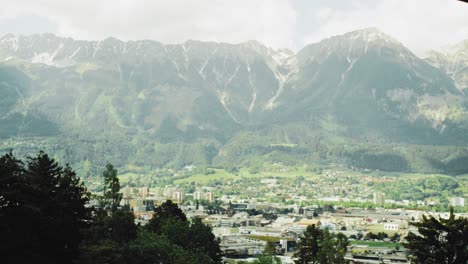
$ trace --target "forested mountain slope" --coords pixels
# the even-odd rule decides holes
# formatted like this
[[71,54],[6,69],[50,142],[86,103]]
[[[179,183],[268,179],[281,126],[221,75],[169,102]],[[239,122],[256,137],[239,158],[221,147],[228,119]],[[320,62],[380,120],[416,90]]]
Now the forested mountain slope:
[[[249,163],[252,156],[266,161],[311,162],[336,162],[380,169],[446,171],[450,160],[464,158],[466,154],[468,119],[466,98],[463,85],[464,79],[452,74],[443,60],[420,59],[396,40],[375,29],[364,29],[333,37],[307,46],[296,53],[288,50],[274,50],[254,41],[237,44],[192,41],[169,45],[147,40],[126,42],[111,38],[100,41],[80,41],[48,34],[27,36],[4,35],[0,40],[0,136],[2,149],[14,148],[19,152],[43,147],[60,159],[82,168],[91,159],[98,167],[108,161],[120,166],[131,164],[150,167],[194,164],[219,165]],[[431,155],[417,151],[432,148]],[[385,163],[381,159],[395,161]]]

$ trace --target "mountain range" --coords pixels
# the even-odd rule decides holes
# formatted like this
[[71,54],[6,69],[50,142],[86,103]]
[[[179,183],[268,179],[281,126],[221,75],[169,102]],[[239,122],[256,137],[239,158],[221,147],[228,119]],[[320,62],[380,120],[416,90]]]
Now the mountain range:
[[[77,164],[97,153],[106,153],[115,146],[132,156],[146,148],[144,167],[160,157],[157,150],[182,144],[202,146],[203,163],[211,164],[227,155],[233,144],[248,149],[252,142],[246,143],[244,137],[256,139],[266,146],[302,146],[311,153],[315,151],[309,148],[325,138],[330,142],[353,142],[360,144],[457,146],[466,152],[468,125],[468,40],[445,50],[431,51],[426,58],[420,58],[393,38],[372,27],[333,37],[308,45],[296,53],[286,49],[275,50],[255,41],[234,44],[194,41],[168,45],[150,40],[126,41],[110,38],[100,41],[84,41],[47,34],[25,36],[5,35],[0,40],[0,139],[3,150],[13,146],[28,149],[28,145],[43,141],[54,142],[58,157]],[[130,163],[123,153],[118,159],[109,154],[106,159],[122,164]],[[88,146],[78,156],[64,153],[84,144]],[[268,149],[259,154],[264,155],[276,150]],[[188,159],[181,164],[189,164],[195,161]],[[239,153],[257,153],[250,149]],[[184,155],[178,150],[171,155]]]

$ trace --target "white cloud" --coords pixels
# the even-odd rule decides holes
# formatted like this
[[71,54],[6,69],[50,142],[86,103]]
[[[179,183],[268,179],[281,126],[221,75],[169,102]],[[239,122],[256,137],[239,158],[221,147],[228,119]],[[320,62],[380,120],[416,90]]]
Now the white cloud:
[[53,0],[16,0],[9,3],[2,3],[3,8],[0,12],[0,17],[27,15],[37,15],[46,16],[56,22],[59,34],[81,39],[100,39],[111,36],[126,40],[133,39],[152,39],[167,43],[175,43],[182,42],[188,39],[196,39],[208,41],[218,41],[235,43],[254,39],[277,48],[291,46],[294,38],[295,30],[296,14],[289,1],[267,1],[237,0],[233,1],[187,0],[156,1],[152,0],[81,0],[75,1]]
[[373,2],[353,1],[353,7],[342,10],[325,7],[318,8],[313,16],[317,18],[318,24],[314,31],[308,33],[303,35],[300,41],[300,45],[319,41],[324,38],[340,34],[361,28],[371,27],[375,27],[399,40],[405,45],[414,51],[420,54],[430,49],[435,49],[448,44],[452,44],[468,38],[468,5],[454,0],[382,0]]
[[178,43],[191,39],[236,43],[254,39],[274,48],[286,47],[298,50],[307,44],[335,35],[366,27],[376,27],[397,39],[417,53],[460,41],[468,38],[468,4],[453,0],[350,0],[345,3],[341,0],[314,1],[306,0],[0,0],[0,21],[22,16],[40,16],[56,23],[56,32],[61,35],[81,39],[101,39],[112,36],[125,40],[151,39],[167,43]]

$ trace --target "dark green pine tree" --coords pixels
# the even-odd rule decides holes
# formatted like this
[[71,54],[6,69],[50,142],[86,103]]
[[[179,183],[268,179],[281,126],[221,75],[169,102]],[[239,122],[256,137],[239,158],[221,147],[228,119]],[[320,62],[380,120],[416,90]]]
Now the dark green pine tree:
[[0,201],[0,214],[5,210],[15,207],[19,206],[22,202],[21,192],[18,191],[18,188],[21,188],[24,183],[24,179],[22,175],[24,171],[22,162],[13,156],[12,151],[0,157],[0,194],[1,192]]
[[[254,264],[282,264],[282,262],[280,258],[276,256],[276,249],[275,244],[271,242],[267,242],[263,253],[257,256],[257,257],[253,262],[249,262],[249,263]],[[246,264],[248,262],[241,262],[242,264]]]
[[318,264],[319,243],[322,231],[314,225],[309,225],[300,240],[298,244],[298,250],[294,256],[298,258],[295,261],[295,263],[300,264]]
[[154,216],[145,227],[153,232],[158,233],[161,231],[162,226],[164,222],[169,221],[180,221],[184,223],[188,223],[186,216],[180,208],[170,200],[166,201],[159,206],[154,209]]
[[111,164],[107,164],[106,169],[103,173],[104,183],[104,189],[103,196],[100,202],[101,206],[106,210],[108,210],[112,215],[117,209],[121,201],[122,197],[122,193],[120,193],[120,185],[119,180],[117,176],[117,170]]
[[336,234],[331,233],[326,229],[324,229],[320,237],[319,244],[319,252],[317,256],[318,259],[318,263],[323,264],[345,264],[346,262],[344,256],[347,250],[348,242],[347,238],[344,234],[340,233]]
[[334,251],[335,253],[333,257],[334,260],[333,263],[340,264],[345,264],[346,262],[344,258],[345,255],[347,251],[347,248],[349,244],[348,238],[343,233],[339,233],[334,235]]
[[122,198],[120,191],[120,184],[117,175],[117,170],[109,163],[103,173],[105,183],[103,191],[103,196],[99,198],[100,202],[101,208],[97,208],[94,212],[95,214],[90,227],[85,233],[85,240],[81,247],[81,254],[78,263],[85,264],[118,263],[126,263],[126,250],[129,243],[137,237],[137,227],[134,222],[134,217],[133,212],[126,207],[120,208],[118,206]]
[[405,247],[409,249],[413,256],[412,261],[417,264],[466,264],[468,259],[468,218],[455,218],[451,207],[449,219],[437,219],[432,216],[430,217],[423,215],[422,221],[412,223],[418,230],[417,234],[410,232],[406,238]]
[[339,264],[334,262],[334,255],[335,253],[333,239],[333,234],[331,234],[327,229],[323,229],[321,233],[319,241],[319,250],[317,256],[318,263],[323,264]]
[[28,184],[27,188],[28,202],[27,204],[34,213],[36,231],[31,234],[35,236],[31,240],[32,243],[31,248],[38,251],[33,253],[44,257],[44,261],[52,261],[66,262],[76,257],[81,239],[80,229],[85,227],[90,218],[90,211],[85,206],[89,198],[89,194],[71,169],[67,166],[63,168],[46,154],[41,152],[35,157],[29,158],[25,175]]
[[173,243],[165,236],[159,235],[144,229],[140,229],[137,238],[129,243],[127,259],[128,259],[127,263],[132,264],[140,264],[155,263],[166,264],[179,263],[188,264],[213,263],[209,258],[202,256],[195,256],[180,246]]
[[302,264],[342,264],[346,263],[343,256],[346,254],[348,243],[346,236],[341,233],[335,234],[331,233],[326,229],[322,230],[312,225],[308,226],[298,245],[298,251],[295,255],[298,259],[294,262]]
[[[90,211],[84,206],[89,198],[89,194],[71,169],[67,166],[63,168],[46,154],[41,152],[35,157],[29,158],[26,166],[14,158],[11,153],[0,158],[0,179],[5,180],[0,183],[2,207],[0,215],[1,231],[0,238],[12,239],[2,243],[2,249],[13,249],[2,253],[2,259],[6,264],[13,258],[15,263],[69,263],[78,255],[78,246],[81,241],[81,229],[85,227],[90,218]],[[8,187],[9,191],[3,191]]]
[[220,241],[217,239],[215,237],[210,226],[203,224],[201,218],[194,218],[189,228],[188,233],[188,237],[190,238],[188,242],[187,248],[190,248],[192,250],[202,252],[209,257],[216,263],[220,263],[221,261],[222,253],[219,245]]
[[[27,202],[24,191],[26,182],[24,178],[24,172],[23,163],[14,157],[11,151],[0,158],[0,246],[0,256],[5,263],[13,263],[17,259],[14,253],[17,249],[25,249],[29,242],[27,238],[29,235],[31,227],[30,219],[31,211],[26,208],[25,203]],[[27,250],[20,252],[23,253]]]
[[63,169],[57,187],[57,191],[55,199],[57,205],[56,214],[59,220],[57,224],[61,231],[61,236],[68,238],[65,246],[73,256],[77,256],[78,252],[77,251],[82,240],[82,232],[84,228],[88,228],[88,224],[91,218],[91,209],[84,206],[89,202],[90,194],[72,169],[67,164]]
[[221,258],[222,254],[219,246],[219,242],[212,233],[211,228],[202,223],[200,219],[195,219],[190,223],[181,209],[175,204],[169,200],[154,209],[155,215],[149,222],[142,231],[157,235],[162,241],[166,240],[176,248],[182,249],[175,252],[167,253],[175,262],[168,263],[179,263],[175,254],[184,252],[181,256],[187,254],[197,263],[221,263]]

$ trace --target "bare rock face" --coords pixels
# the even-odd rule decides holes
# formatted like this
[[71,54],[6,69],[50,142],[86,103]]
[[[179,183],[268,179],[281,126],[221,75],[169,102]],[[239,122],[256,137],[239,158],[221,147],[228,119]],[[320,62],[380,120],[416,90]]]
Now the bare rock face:
[[457,88],[462,91],[466,94],[468,87],[468,39],[458,44],[451,46],[439,51],[431,51],[425,60],[432,65],[442,70],[449,76],[453,79]]

